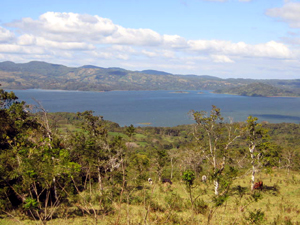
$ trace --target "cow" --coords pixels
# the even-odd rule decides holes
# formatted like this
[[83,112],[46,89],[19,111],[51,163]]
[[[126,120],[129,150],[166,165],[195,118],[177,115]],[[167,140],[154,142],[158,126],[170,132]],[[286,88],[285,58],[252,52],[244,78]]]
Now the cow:
[[169,183],[171,186],[172,182],[170,179],[164,178],[163,177],[162,182],[163,184],[168,183]]
[[148,181],[151,186],[153,183],[152,179],[150,178],[148,178]]
[[255,183],[253,189],[257,190],[258,189],[262,190],[263,188],[263,182],[261,181],[259,181]]
[[206,183],[207,179],[207,176],[205,175],[203,175],[201,179],[203,183]]

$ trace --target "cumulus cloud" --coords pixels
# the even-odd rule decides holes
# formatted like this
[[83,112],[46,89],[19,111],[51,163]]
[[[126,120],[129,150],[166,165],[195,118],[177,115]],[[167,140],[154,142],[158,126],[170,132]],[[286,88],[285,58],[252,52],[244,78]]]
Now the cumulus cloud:
[[210,52],[214,54],[218,53],[222,53],[225,55],[231,55],[251,57],[258,57],[279,58],[288,58],[292,56],[292,54],[288,47],[281,43],[273,41],[268,42],[263,44],[251,45],[244,43],[245,42],[232,43],[228,41],[212,40],[192,40],[187,42],[190,46],[190,50],[194,51],[203,52]]
[[15,37],[14,33],[13,33],[10,31],[2,27],[0,27],[0,43],[9,42]]
[[165,45],[172,48],[183,48],[187,46],[187,42],[184,38],[177,35],[163,35],[163,41],[164,45]]
[[278,18],[282,21],[288,23],[290,27],[295,28],[300,28],[300,2],[287,2],[283,7],[279,8],[275,8],[269,9],[266,11],[266,15],[269,15],[267,16]]
[[[8,24],[13,27],[19,28],[22,34],[18,39],[19,45],[34,45],[67,50],[93,50],[98,45],[132,46],[131,50],[132,52],[133,46],[156,47],[167,49],[173,49],[173,51],[197,51],[198,53],[212,55],[236,55],[251,57],[264,57],[287,58],[291,56],[290,50],[284,44],[273,41],[267,43],[255,45],[249,45],[243,42],[236,43],[232,43],[228,41],[216,40],[188,40],[178,35],[162,35],[150,29],[137,29],[127,28],[114,24],[111,20],[97,16],[84,15],[73,13],[66,13],[48,12],[40,16],[38,20],[34,20],[30,18],[27,18]],[[149,50],[144,51],[140,53],[149,56],[154,56],[153,51]],[[233,62],[228,58],[223,60],[218,59],[218,61],[229,62]],[[169,53],[164,56],[173,57],[174,53]],[[122,52],[117,54],[121,54],[120,58],[127,59],[128,57],[124,57]]]
[[41,54],[45,53],[44,49],[43,48],[35,47],[29,48],[15,44],[0,44],[0,53],[4,53],[21,54]]
[[143,50],[140,52],[148,57],[156,57],[157,55],[157,53],[155,52],[144,50]]
[[114,24],[110,19],[102,18],[98,16],[84,15],[73,13],[69,13],[47,12],[39,17],[39,20],[34,20],[30,18],[23,18],[23,19],[6,25],[13,27],[18,28],[25,33],[47,38],[54,41],[60,41],[79,42],[83,41],[102,44],[125,44],[148,45],[155,45],[159,44],[163,41],[161,35],[154,31],[149,29],[134,29],[126,28]]
[[224,66],[233,68],[242,62],[254,60],[255,62],[265,60],[286,60],[297,59],[300,53],[294,49],[290,49],[287,45],[277,41],[270,41],[265,43],[255,44],[248,44],[244,42],[234,42],[222,40],[188,40],[176,34],[162,34],[150,29],[139,29],[127,28],[113,23],[110,19],[102,18],[96,15],[85,15],[73,13],[47,12],[35,20],[31,18],[25,18],[5,25],[14,29],[10,30],[0,26],[0,54],[2,58],[21,61],[26,59],[35,60],[46,60],[51,59],[53,62],[70,65],[74,65],[74,62],[91,64],[111,66],[119,66],[119,67],[132,65],[135,70],[134,65],[148,65],[147,68],[170,68],[174,70],[179,69],[211,68],[209,65],[220,68]]
[[235,62],[228,57],[224,55],[211,55],[211,59],[212,58],[214,62],[219,63],[232,63]]

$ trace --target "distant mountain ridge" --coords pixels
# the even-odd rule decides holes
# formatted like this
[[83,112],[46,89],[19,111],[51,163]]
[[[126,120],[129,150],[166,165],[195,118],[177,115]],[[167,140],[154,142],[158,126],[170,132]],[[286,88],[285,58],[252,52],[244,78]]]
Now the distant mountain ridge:
[[254,83],[248,84],[244,86],[239,87],[235,87],[230,89],[227,88],[219,90],[216,90],[215,93],[222,93],[238,95],[244,96],[259,97],[267,97],[286,96],[284,97],[292,96],[296,96],[294,95],[296,94],[291,91],[276,87],[266,84],[257,82],[259,83]]
[[152,70],[142,70],[144,71],[139,71],[142,73],[154,75],[173,75],[173,74],[162,71]]
[[[33,61],[26,63],[15,63],[10,61],[0,62],[0,83],[4,89],[32,89],[36,88],[43,89],[82,90],[89,91],[135,90],[215,90],[220,89],[219,93],[225,93],[221,90],[229,90],[234,88],[243,87],[248,84],[257,83],[258,80],[248,79],[224,79],[208,75],[185,75],[173,74],[162,71],[152,70],[132,71],[117,67],[113,67],[107,68],[90,65],[86,65],[79,67],[68,67],[63,65],[37,61]],[[299,95],[300,80],[259,80],[262,83],[286,90],[295,95]]]

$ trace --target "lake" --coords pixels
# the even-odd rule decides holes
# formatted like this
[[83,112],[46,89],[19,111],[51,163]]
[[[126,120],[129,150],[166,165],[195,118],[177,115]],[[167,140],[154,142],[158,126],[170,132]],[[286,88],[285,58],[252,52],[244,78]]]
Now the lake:
[[132,124],[135,126],[143,126],[143,123],[149,123],[153,126],[166,126],[170,127],[178,125],[195,123],[189,115],[189,110],[203,111],[210,111],[213,104],[221,109],[221,113],[224,118],[231,118],[235,121],[245,121],[249,115],[258,117],[260,121],[267,121],[273,123],[287,122],[300,123],[300,98],[286,97],[252,97],[218,94],[211,93],[210,91],[184,91],[180,93],[173,91],[121,91],[99,92],[73,91],[29,89],[30,90],[13,90],[21,101],[25,100],[27,104],[36,104],[35,99],[41,103],[48,112],[82,112],[86,110],[93,110],[96,115],[102,115],[104,119],[113,121],[117,123],[121,126],[128,126]]

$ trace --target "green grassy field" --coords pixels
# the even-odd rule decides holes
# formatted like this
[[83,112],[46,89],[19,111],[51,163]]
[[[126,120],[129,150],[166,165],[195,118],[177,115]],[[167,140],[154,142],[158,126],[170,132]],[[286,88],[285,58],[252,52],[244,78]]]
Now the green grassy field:
[[[198,178],[192,192],[193,197],[195,199],[194,209],[192,209],[188,192],[184,183],[180,181],[176,181],[171,185],[162,184],[155,180],[152,186],[146,182],[138,186],[128,186],[119,198],[110,204],[107,211],[103,214],[103,207],[96,203],[90,205],[82,203],[82,206],[59,209],[58,212],[65,214],[59,219],[48,220],[47,224],[58,224],[62,225],[67,224],[300,224],[300,176],[298,172],[291,172],[288,175],[285,170],[276,170],[269,174],[259,173],[258,178],[263,181],[264,186],[262,191],[256,190],[253,194],[250,190],[250,176],[246,176],[235,180],[231,187],[227,200],[221,206],[216,206],[216,202],[212,199],[214,198],[212,182],[204,183],[200,182]],[[41,222],[18,217],[16,211],[9,214],[2,213],[0,223],[9,225],[16,224],[41,224]],[[79,211],[85,207],[89,210],[83,210],[81,214]],[[89,193],[81,193],[82,197]],[[94,191],[93,195],[98,195]]]

